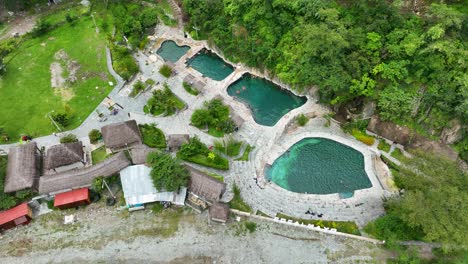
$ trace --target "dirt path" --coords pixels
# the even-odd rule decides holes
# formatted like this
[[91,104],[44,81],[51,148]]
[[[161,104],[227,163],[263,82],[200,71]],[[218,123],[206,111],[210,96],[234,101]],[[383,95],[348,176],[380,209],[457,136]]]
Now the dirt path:
[[36,15],[25,15],[19,14],[21,15],[15,15],[15,18],[7,24],[7,28],[0,32],[0,40],[3,40],[9,38],[13,36],[13,34],[17,33],[20,35],[26,34],[28,32],[32,30],[36,22],[38,16]]
[[[290,227],[263,222],[258,222],[257,230],[253,233],[248,232],[243,222],[232,221],[227,225],[209,224],[206,215],[193,214],[189,209],[170,210],[156,216],[150,210],[135,212],[131,214],[107,208],[102,204],[94,204],[78,211],[74,209],[65,212],[55,211],[36,220],[31,225],[7,232],[0,239],[0,263],[82,263],[86,262],[123,263],[303,263],[349,263],[370,261],[384,264],[383,257],[387,254],[375,245],[357,241],[327,236]],[[63,215],[74,213],[78,219],[77,224],[64,226],[61,222]]]

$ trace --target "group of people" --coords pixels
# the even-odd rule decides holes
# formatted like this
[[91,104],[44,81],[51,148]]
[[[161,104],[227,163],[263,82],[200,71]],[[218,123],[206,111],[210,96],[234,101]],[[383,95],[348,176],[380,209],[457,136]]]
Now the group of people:
[[320,218],[324,216],[323,215],[321,212],[320,214],[312,211],[309,209],[305,212],[305,214],[309,214],[313,216],[318,215],[316,216]]

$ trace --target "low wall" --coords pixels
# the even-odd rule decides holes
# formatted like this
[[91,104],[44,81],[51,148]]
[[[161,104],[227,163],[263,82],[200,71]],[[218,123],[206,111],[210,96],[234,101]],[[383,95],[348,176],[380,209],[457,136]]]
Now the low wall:
[[368,242],[375,244],[383,244],[386,242],[379,240],[375,239],[346,233],[336,231],[336,229],[331,229],[321,228],[317,226],[311,225],[307,225],[301,224],[297,222],[293,222],[292,220],[288,220],[279,218],[271,218],[253,214],[246,212],[241,211],[234,209],[230,209],[231,212],[237,215],[242,216],[255,218],[261,220],[282,224],[288,225],[290,226],[303,228],[314,231],[338,236],[350,238]]

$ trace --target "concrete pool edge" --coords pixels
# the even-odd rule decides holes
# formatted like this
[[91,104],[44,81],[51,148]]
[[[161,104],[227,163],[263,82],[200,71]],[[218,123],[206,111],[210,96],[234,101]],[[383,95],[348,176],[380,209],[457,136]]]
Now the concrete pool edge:
[[362,154],[364,159],[364,169],[372,186],[368,188],[359,189],[354,191],[354,195],[346,200],[351,201],[365,195],[370,192],[380,192],[383,194],[384,190],[382,185],[376,174],[373,159],[373,155],[378,155],[362,143],[353,141],[344,137],[328,133],[315,131],[310,131],[288,136],[288,141],[284,143],[280,143],[276,142],[266,150],[267,156],[262,158],[257,156],[255,164],[260,166],[257,176],[257,178],[262,179],[265,183],[278,191],[282,191],[298,195],[298,196],[317,197],[343,200],[339,197],[339,193],[325,194],[310,194],[293,192],[281,187],[275,183],[266,179],[266,173],[265,169],[268,165],[272,165],[274,161],[283,155],[287,150],[300,141],[306,138],[325,138],[339,143],[354,149]]

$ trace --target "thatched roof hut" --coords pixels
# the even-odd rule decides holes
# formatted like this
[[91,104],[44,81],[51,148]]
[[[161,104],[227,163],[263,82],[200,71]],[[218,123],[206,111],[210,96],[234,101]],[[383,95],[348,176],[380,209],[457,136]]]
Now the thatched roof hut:
[[213,203],[219,200],[225,191],[226,187],[226,184],[217,180],[194,168],[186,165],[186,167],[190,173],[190,178],[188,187],[189,191],[197,196],[202,199],[210,203]]
[[124,153],[120,152],[105,160],[95,165],[81,169],[77,169],[55,174],[53,175],[40,177],[39,184],[39,193],[44,194],[56,192],[90,186],[94,178],[101,176],[108,177],[116,174],[131,164]]
[[167,146],[169,151],[175,151],[180,149],[183,144],[188,143],[189,143],[190,139],[190,136],[187,134],[174,134],[172,135],[168,135],[167,140]]
[[240,128],[242,126],[245,121],[239,114],[231,110],[230,113],[230,117],[235,124],[237,128]]
[[132,157],[132,162],[134,165],[138,165],[145,164],[148,154],[156,150],[148,147],[144,145],[140,145],[142,146],[131,149],[130,153],[131,159]]
[[35,188],[39,174],[39,166],[40,156],[38,152],[37,145],[35,142],[32,142],[27,144],[13,147],[10,149],[8,157],[7,172],[5,180],[4,188],[4,192],[7,193],[29,188]]
[[142,138],[137,124],[135,120],[130,120],[124,122],[116,123],[104,126],[101,130],[103,137],[104,142],[107,148],[109,148],[113,151],[128,147],[133,147],[142,143]]
[[52,170],[58,167],[69,165],[78,162],[83,162],[84,157],[83,146],[81,141],[77,142],[67,143],[51,146],[47,151],[45,159],[45,166],[44,166],[46,170]]
[[210,220],[222,223],[226,223],[228,219],[230,211],[229,205],[225,203],[215,202],[209,209]]
[[188,74],[184,77],[183,82],[185,82],[191,85],[196,82],[196,77],[191,74]]
[[187,83],[193,87],[194,88],[201,92],[204,88],[206,85],[207,84],[203,81],[198,79],[194,76],[192,74],[188,74],[184,77],[183,82]]

